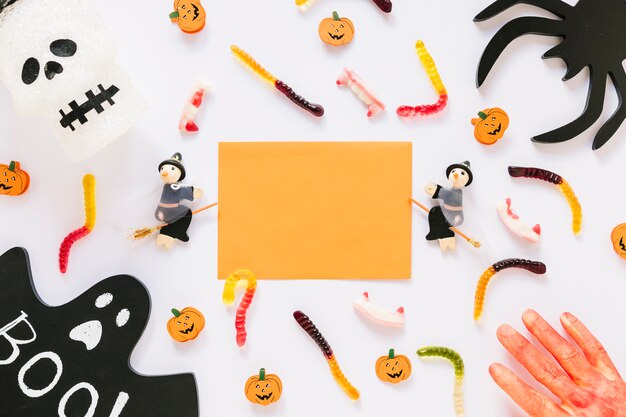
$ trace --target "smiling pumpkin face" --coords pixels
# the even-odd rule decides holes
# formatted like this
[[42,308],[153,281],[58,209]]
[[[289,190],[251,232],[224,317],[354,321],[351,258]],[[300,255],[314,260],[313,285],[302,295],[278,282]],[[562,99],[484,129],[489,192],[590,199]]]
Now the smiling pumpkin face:
[[405,355],[395,355],[394,349],[390,349],[388,356],[382,356],[377,360],[375,368],[377,377],[384,382],[388,382],[393,384],[397,384],[409,378],[411,374],[412,368],[410,361]]
[[170,15],[170,19],[178,24],[179,27],[183,32],[191,34],[199,32],[204,28],[206,19],[206,12],[201,3],[200,0],[176,0],[174,3],[174,11]]
[[626,223],[624,223],[619,225],[614,228],[611,234],[611,239],[613,246],[614,250],[621,258],[626,259]]
[[282,393],[282,382],[278,376],[273,374],[266,374],[264,368],[261,368],[259,374],[253,376],[248,379],[245,385],[244,392],[246,397],[250,402],[264,406],[269,405],[279,400]]
[[170,335],[173,339],[179,342],[186,342],[195,339],[203,329],[205,324],[205,319],[201,312],[196,309],[191,307],[188,307],[180,311],[176,309],[172,309],[173,317],[168,321],[167,328]]
[[505,132],[509,126],[509,116],[505,111],[499,108],[488,108],[478,113],[479,117],[471,120],[472,124],[475,126],[474,135],[477,141],[486,145],[491,145],[495,143],[503,137]]
[[332,18],[326,18],[321,21],[318,30],[319,35],[322,41],[333,46],[337,46],[351,42],[354,36],[354,26],[351,20],[347,18],[340,18],[337,12],[334,10]]
[[20,169],[20,163],[16,161],[11,161],[10,165],[0,164],[0,195],[18,196],[25,193],[28,189],[30,184],[30,177],[28,173]]

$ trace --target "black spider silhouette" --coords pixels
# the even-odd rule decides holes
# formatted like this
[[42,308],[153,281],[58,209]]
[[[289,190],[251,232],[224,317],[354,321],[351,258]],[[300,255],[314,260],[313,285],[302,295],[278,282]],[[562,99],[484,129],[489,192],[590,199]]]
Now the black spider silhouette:
[[626,106],[623,100],[623,94],[626,89],[626,75],[622,63],[626,58],[626,0],[580,0],[573,6],[559,0],[497,0],[477,15],[473,21],[483,21],[491,18],[513,6],[522,3],[536,6],[556,15],[560,20],[529,16],[517,18],[504,25],[491,40],[485,49],[480,61],[477,74],[477,87],[481,86],[498,58],[507,46],[516,38],[528,34],[536,34],[562,37],[563,41],[545,53],[542,58],[560,57],[567,64],[567,71],[563,78],[564,81],[573,78],[585,67],[589,66],[590,72],[589,91],[585,110],[577,119],[562,127],[532,138],[533,141],[543,143],[555,143],[567,141],[587,130],[602,114],[607,75],[611,77],[619,102],[617,110],[604,124],[596,134],[593,144],[594,151],[604,145],[616,132],[626,117]]

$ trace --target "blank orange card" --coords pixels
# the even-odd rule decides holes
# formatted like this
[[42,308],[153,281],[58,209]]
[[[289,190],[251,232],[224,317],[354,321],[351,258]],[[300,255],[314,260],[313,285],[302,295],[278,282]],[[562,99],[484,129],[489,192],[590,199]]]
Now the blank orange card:
[[410,142],[269,142],[259,143],[247,142],[223,143],[219,144],[218,251],[218,277],[223,280],[233,271],[242,268],[251,270],[261,279],[409,279],[411,271],[411,207],[409,198],[412,194],[412,148]]

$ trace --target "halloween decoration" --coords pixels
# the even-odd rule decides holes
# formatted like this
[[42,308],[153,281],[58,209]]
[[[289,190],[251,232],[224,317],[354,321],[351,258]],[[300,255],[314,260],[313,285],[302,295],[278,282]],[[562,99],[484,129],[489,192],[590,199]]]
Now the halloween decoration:
[[358,390],[351,385],[341,370],[331,347],[321,333],[307,315],[306,315],[301,311],[295,311],[293,314],[294,318],[297,322],[317,344],[320,348],[326,359],[330,368],[333,377],[337,383],[352,400],[358,400],[360,395]]
[[[452,231],[460,236],[473,246],[476,248],[480,248],[481,247],[481,243],[480,242],[473,239],[459,230],[458,228],[451,226],[450,229]],[[410,202],[411,202],[420,208],[427,213],[429,213],[430,209],[416,200],[412,198],[409,198]]]
[[234,55],[246,66],[259,76],[260,76],[262,80],[271,85],[283,94],[296,105],[317,117],[323,116],[324,112],[324,108],[320,105],[311,103],[293,91],[293,89],[283,82],[279,80],[265,69],[248,54],[243,50],[232,44],[231,49]]
[[473,175],[471,170],[469,160],[464,162],[450,165],[446,170],[446,176],[451,186],[447,188],[437,184],[431,183],[427,184],[424,191],[433,198],[441,201],[441,204],[433,207],[429,210],[428,219],[430,230],[425,238],[430,241],[437,240],[442,251],[451,250],[455,250],[456,246],[455,231],[450,228],[462,225],[464,221],[463,206],[463,189],[468,186],[473,182]]
[[341,18],[337,12],[333,10],[332,18],[325,18],[319,23],[318,31],[320,38],[323,42],[332,46],[338,46],[349,43],[351,42],[354,36],[354,26],[351,20],[345,17]]
[[488,108],[478,112],[478,118],[474,118],[470,121],[475,127],[474,132],[474,136],[477,141],[488,146],[494,144],[502,138],[509,125],[509,116],[505,111],[499,108]]
[[155,213],[156,219],[167,224],[160,227],[156,242],[157,246],[169,250],[176,239],[185,242],[189,241],[187,231],[191,223],[193,214],[192,210],[181,202],[184,200],[193,201],[203,196],[203,190],[198,187],[182,185],[181,182],[185,177],[186,173],[180,153],[175,153],[171,158],[160,163],[158,168],[164,185],[160,201]]
[[193,34],[202,30],[205,26],[206,16],[206,12],[200,0],[174,0],[174,11],[169,16],[172,22],[176,22],[182,31],[189,34]]
[[540,240],[541,228],[539,224],[537,224],[531,228],[518,217],[511,209],[511,198],[507,198],[497,203],[496,207],[500,218],[507,228],[517,235],[532,243],[538,243]]
[[[389,0],[372,0],[378,6],[380,10],[386,13],[390,13],[392,10],[392,2]],[[295,0],[295,5],[303,11],[306,11],[316,0]]]
[[417,355],[422,358],[427,357],[433,357],[445,359],[453,364],[455,376],[455,383],[454,387],[453,400],[455,411],[457,417],[466,417],[465,410],[463,392],[464,366],[463,360],[457,352],[450,348],[437,346],[429,346],[418,350]]
[[424,45],[423,41],[419,40],[416,43],[416,50],[423,67],[426,71],[433,86],[439,95],[439,99],[435,104],[431,104],[412,106],[404,105],[397,108],[397,115],[402,118],[407,118],[433,115],[444,110],[448,101],[448,93],[442,81],[433,59]]
[[559,175],[547,170],[538,168],[509,166],[508,171],[510,176],[516,178],[524,177],[525,178],[536,179],[548,182],[558,186],[565,197],[569,205],[572,212],[572,229],[575,235],[576,234],[580,233],[582,222],[582,208],[571,186],[564,178]]
[[353,306],[355,310],[363,314],[365,317],[374,322],[385,326],[396,327],[403,327],[405,322],[405,317],[404,308],[400,307],[394,311],[383,308],[370,302],[368,293],[364,292],[360,298],[354,301]]
[[[165,223],[152,227],[148,227],[140,228],[132,230],[128,237],[129,240],[141,240],[147,238],[155,232],[159,230],[168,225],[167,223]],[[192,216],[211,208],[217,206],[217,202],[208,205],[192,211]]]
[[61,273],[67,273],[70,251],[74,243],[88,235],[93,229],[95,225],[96,219],[95,181],[95,177],[91,174],[88,174],[83,177],[84,201],[86,217],[85,223],[82,227],[71,232],[62,241],[59,251],[59,268]]
[[27,253],[22,248],[13,248],[0,256],[0,286],[4,289],[0,294],[0,338],[3,348],[0,358],[0,379],[2,383],[2,414],[8,416],[117,416],[148,415],[156,417],[199,417],[196,382],[192,374],[148,377],[135,373],[129,365],[130,355],[149,319],[150,299],[146,288],[135,278],[125,275],[110,277],[100,282],[75,299],[62,306],[52,307],[42,303],[33,285]]
[[222,300],[225,305],[231,305],[235,299],[235,289],[239,281],[246,281],[247,284],[246,291],[237,309],[235,324],[236,332],[237,332],[236,339],[238,346],[240,347],[244,346],[247,338],[246,326],[246,315],[255,294],[257,284],[255,275],[251,271],[245,270],[238,270],[230,275],[225,281]]
[[555,143],[567,141],[586,131],[601,115],[603,108],[607,76],[611,78],[620,99],[618,109],[598,131],[593,142],[593,150],[599,149],[613,136],[626,117],[626,107],[621,99],[626,87],[626,75],[622,63],[626,57],[626,3],[618,0],[580,0],[573,6],[559,0],[497,0],[477,15],[474,21],[483,21],[492,18],[515,4],[524,3],[535,5],[556,15],[560,20],[541,17],[524,16],[509,22],[499,30],[487,46],[480,60],[477,75],[477,87],[481,86],[504,49],[515,39],[526,34],[535,34],[561,37],[562,41],[544,54],[543,58],[561,58],[567,64],[567,71],[563,79],[568,80],[580,73],[585,66],[590,68],[589,91],[586,108],[577,119],[566,125],[547,133],[532,138],[533,141],[543,143]]
[[364,103],[368,105],[367,117],[372,117],[383,111],[385,109],[385,105],[377,97],[365,84],[359,76],[353,71],[345,67],[336,82],[338,86],[347,85]]
[[180,311],[176,309],[171,310],[173,317],[168,320],[167,327],[168,332],[173,339],[178,342],[185,342],[196,339],[205,326],[205,319],[200,311],[192,307],[187,307]]
[[116,44],[90,2],[86,0],[19,0],[0,3],[0,79],[10,91],[18,113],[24,116],[40,115],[49,122],[71,160],[81,160],[93,155],[115,140],[130,128],[144,111],[145,103],[136,93],[123,69],[115,62]]
[[621,258],[626,259],[626,223],[622,223],[614,228],[611,233],[611,239],[613,246],[614,251],[618,254]]
[[375,367],[376,375],[381,381],[396,384],[406,380],[410,377],[412,368],[409,358],[403,355],[396,355],[394,349],[390,349],[388,355],[380,357],[376,362]]
[[11,161],[9,165],[0,164],[0,195],[17,196],[24,194],[28,190],[30,183],[30,177],[28,173],[20,168],[20,162],[15,161]]
[[515,259],[506,259],[495,263],[485,270],[481,276],[476,287],[474,307],[474,320],[478,321],[482,315],[487,287],[493,276],[499,272],[506,269],[515,268],[524,269],[536,275],[542,275],[546,273],[546,266],[543,262],[531,261],[523,259],[513,258]]
[[210,89],[210,85],[206,80],[200,79],[196,81],[193,94],[185,106],[179,124],[179,129],[181,133],[195,133],[199,131],[199,129],[195,122],[200,107],[203,101],[204,94]]
[[282,382],[278,376],[274,374],[266,374],[265,368],[261,368],[259,374],[251,376],[246,382],[244,390],[245,396],[252,403],[267,406],[279,400],[282,393]]

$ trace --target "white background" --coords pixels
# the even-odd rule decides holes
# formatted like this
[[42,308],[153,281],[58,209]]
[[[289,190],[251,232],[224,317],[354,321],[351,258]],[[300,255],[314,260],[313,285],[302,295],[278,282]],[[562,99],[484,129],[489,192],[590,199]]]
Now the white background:
[[[418,347],[434,344],[454,347],[466,362],[466,404],[468,416],[520,416],[524,414],[493,384],[486,369],[493,360],[519,368],[494,338],[497,325],[507,322],[520,328],[523,309],[533,306],[555,324],[562,311],[577,313],[604,342],[621,369],[626,371],[626,337],[623,330],[624,261],[613,253],[609,237],[613,226],[626,220],[623,191],[626,130],[623,126],[601,151],[591,152],[591,141],[601,122],[572,142],[551,146],[531,144],[530,137],[569,122],[580,114],[586,101],[587,70],[566,84],[560,81],[565,69],[561,60],[541,61],[540,56],[558,40],[529,35],[508,48],[481,90],[474,88],[475,70],[483,48],[500,25],[520,14],[550,15],[522,5],[480,26],[471,20],[489,1],[394,1],[394,11],[386,16],[369,0],[319,0],[307,13],[300,13],[290,0],[203,1],[209,15],[206,29],[198,35],[183,35],[168,19],[171,3],[146,0],[96,3],[119,44],[118,58],[152,108],[130,132],[94,158],[75,165],[68,162],[59,145],[40,121],[16,116],[6,87],[0,87],[0,160],[19,160],[32,176],[31,190],[23,197],[0,199],[1,250],[24,245],[30,252],[35,283],[43,299],[54,306],[66,302],[107,276],[126,272],[139,278],[149,288],[153,303],[151,320],[130,361],[134,369],[143,374],[196,373],[202,416],[243,415],[307,416],[454,415],[451,400],[453,372],[447,363],[424,363],[414,354]],[[235,345],[234,310],[221,305],[222,282],[216,280],[217,210],[196,217],[190,229],[191,241],[164,254],[151,240],[134,243],[124,239],[127,227],[150,225],[159,194],[158,163],[176,151],[183,152],[190,182],[206,188],[206,204],[217,199],[217,144],[220,140],[297,141],[359,140],[412,141],[414,145],[414,195],[425,202],[424,183],[442,180],[447,164],[469,158],[476,180],[467,192],[466,231],[485,244],[479,251],[459,240],[456,254],[441,255],[437,245],[423,240],[428,227],[423,213],[415,209],[413,228],[413,277],[408,282],[317,281],[261,282],[248,316],[248,342],[242,350]],[[404,123],[394,114],[397,105],[433,102],[437,99],[416,55],[413,43],[422,38],[435,60],[450,96],[449,108],[438,118]],[[308,99],[323,104],[327,115],[317,121],[243,69],[228,50],[231,43],[237,43]],[[505,171],[509,164],[542,166],[563,175],[573,185],[584,209],[583,233],[577,238],[571,233],[569,207],[555,186],[529,180],[512,180]],[[74,246],[67,276],[58,274],[57,251],[63,236],[83,223],[82,176],[89,171],[97,177],[98,223],[92,234]],[[544,278],[513,270],[497,276],[488,291],[483,322],[477,326],[472,319],[474,288],[480,273],[492,263],[511,256],[542,260],[549,268]],[[290,314],[298,308],[309,314],[330,342],[346,375],[362,393],[359,402],[350,401],[332,380],[320,350],[297,325]],[[469,120],[478,110],[493,106],[504,107],[513,120],[504,140],[491,148],[475,142]],[[164,329],[171,307],[195,306],[203,311],[209,323],[199,339],[183,345],[173,342]],[[367,289],[373,301],[389,307],[405,306],[407,327],[400,331],[378,328],[353,313],[351,302]],[[280,375],[285,386],[282,400],[269,408],[254,407],[243,397],[243,384],[260,366]],[[211,80],[215,87],[202,110],[200,135],[182,138],[176,129],[180,112],[198,75]],[[373,121],[365,117],[366,109],[349,90],[335,87],[335,78],[346,64],[356,70],[390,107]],[[532,246],[508,233],[495,213],[496,201],[511,196],[515,209],[528,224],[541,223],[544,231],[541,244]],[[374,375],[374,362],[392,346],[412,359],[415,375],[401,386],[384,385]],[[354,21],[357,35],[351,45],[335,49],[324,46],[317,36],[318,22],[335,10]],[[610,82],[603,121],[618,104]]]

